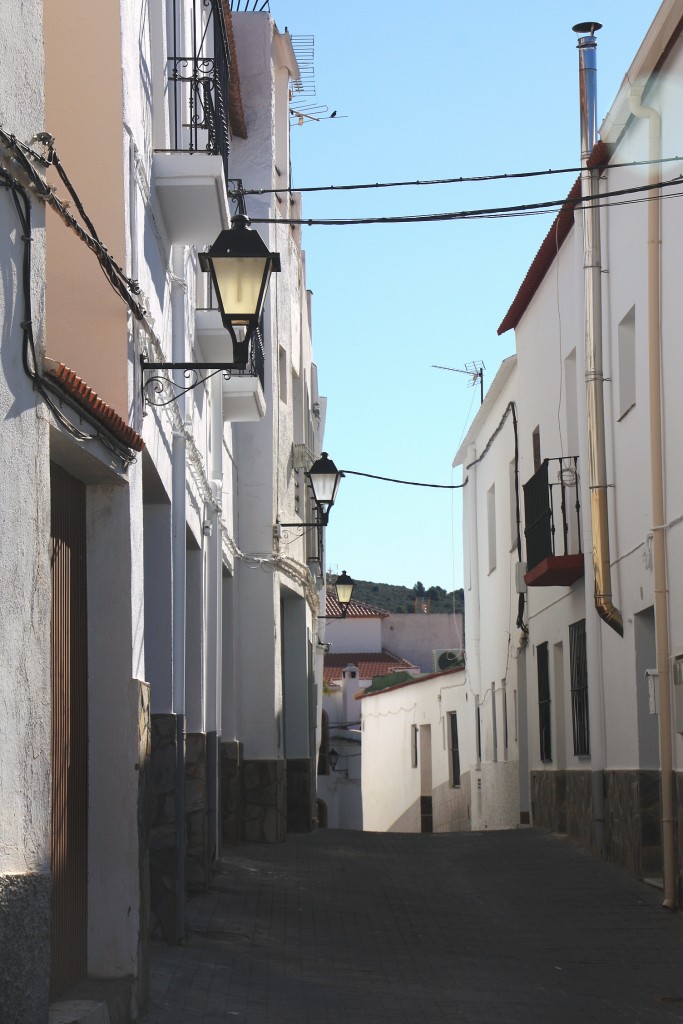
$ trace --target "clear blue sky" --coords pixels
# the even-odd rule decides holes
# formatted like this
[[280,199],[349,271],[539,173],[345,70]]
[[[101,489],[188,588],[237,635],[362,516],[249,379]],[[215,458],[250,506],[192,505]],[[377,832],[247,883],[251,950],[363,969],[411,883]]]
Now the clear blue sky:
[[[280,29],[315,38],[315,101],[338,112],[338,118],[292,127],[293,182],[305,186],[425,179],[574,166],[580,163],[578,116],[578,63],[573,23],[594,19],[603,23],[598,49],[598,98],[600,119],[606,112],[660,4],[654,0],[525,0],[484,0],[476,5],[437,0],[422,4],[363,0],[271,0],[271,11]],[[423,225],[304,228],[308,283],[313,292],[314,345],[321,391],[329,400],[325,447],[339,467],[403,479],[445,484],[453,482],[452,460],[480,399],[464,375],[432,369],[432,363],[461,369],[467,360],[484,360],[487,386],[502,360],[514,350],[513,332],[499,338],[496,332],[553,218],[548,216]],[[457,493],[345,478],[328,527],[328,564],[359,578],[411,586],[417,581],[450,589],[462,586],[461,504]],[[565,196],[576,175],[525,181],[306,195],[303,214],[314,218],[412,214],[531,202]]]

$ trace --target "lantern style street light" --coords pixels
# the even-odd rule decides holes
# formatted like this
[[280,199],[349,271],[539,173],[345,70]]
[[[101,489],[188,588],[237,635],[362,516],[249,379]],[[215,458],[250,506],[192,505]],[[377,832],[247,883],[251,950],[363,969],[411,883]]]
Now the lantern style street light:
[[338,601],[342,609],[342,617],[345,617],[347,610],[352,598],[353,590],[355,586],[355,581],[344,570],[340,576],[338,576],[334,584]]
[[[224,361],[207,363],[189,362],[148,362],[141,356],[143,398],[155,405],[167,404],[179,395],[193,389],[220,371],[228,377],[229,371],[245,367],[248,359],[249,344],[258,327],[262,314],[271,274],[281,270],[279,254],[270,252],[258,233],[250,228],[248,217],[237,214],[233,219],[231,228],[221,232],[207,253],[199,253],[200,268],[209,274],[218,300],[222,322],[232,341],[232,355]],[[155,374],[145,379],[145,372],[183,370],[187,379],[194,374],[191,384],[181,386],[168,377]],[[162,394],[168,386],[174,390],[171,399],[155,401],[151,393]],[[202,377],[198,371],[211,371]]]
[[314,463],[309,471],[305,474],[311,486],[314,502],[319,513],[322,525],[327,525],[330,511],[335,502],[340,481],[343,475],[338,469],[325,451]]
[[355,582],[344,569],[341,575],[337,577],[334,584],[337,600],[341,608],[341,615],[335,615],[331,616],[325,615],[318,616],[318,618],[327,620],[342,619],[346,618],[349,606],[351,602]]
[[[245,357],[239,362],[245,362],[248,344],[260,321],[267,292],[271,273],[281,271],[279,254],[270,252],[258,232],[251,229],[249,219],[241,213],[233,218],[232,227],[221,232],[207,253],[199,253],[199,262],[201,270],[209,273],[218,301],[223,324],[230,335],[235,347]],[[238,341],[235,328],[244,328],[243,341]]]

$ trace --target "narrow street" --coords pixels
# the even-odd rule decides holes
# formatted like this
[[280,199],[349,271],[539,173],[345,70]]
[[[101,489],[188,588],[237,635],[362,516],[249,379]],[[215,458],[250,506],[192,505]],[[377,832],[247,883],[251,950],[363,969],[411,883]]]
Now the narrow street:
[[553,1024],[639,1024],[683,1020],[683,919],[661,909],[661,893],[581,851],[567,840],[532,829],[505,832],[427,835],[357,833],[332,830],[288,837],[283,845],[245,845],[225,851],[221,871],[210,891],[188,901],[188,942],[180,947],[153,945],[150,1005],[143,1024],[342,1024],[435,1024],[439,1022]]

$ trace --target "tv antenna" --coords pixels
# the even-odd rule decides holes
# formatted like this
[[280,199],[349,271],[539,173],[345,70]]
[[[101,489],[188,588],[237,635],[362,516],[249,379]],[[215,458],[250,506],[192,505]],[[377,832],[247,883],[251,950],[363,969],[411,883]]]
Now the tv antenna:
[[480,404],[483,404],[484,392],[484,379],[483,372],[485,368],[484,362],[479,360],[474,360],[465,363],[465,369],[454,368],[432,364],[432,368],[435,368],[468,375],[470,378],[470,386],[475,386],[478,379],[480,386]]

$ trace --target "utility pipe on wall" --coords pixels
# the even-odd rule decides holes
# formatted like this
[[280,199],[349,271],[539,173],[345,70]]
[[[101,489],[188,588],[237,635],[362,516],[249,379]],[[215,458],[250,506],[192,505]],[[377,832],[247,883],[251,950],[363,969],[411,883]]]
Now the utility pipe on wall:
[[588,457],[595,606],[600,618],[623,637],[623,618],[612,600],[607,487],[604,402],[603,385],[600,216],[597,200],[599,196],[599,170],[589,168],[590,157],[597,140],[597,76],[595,32],[601,27],[598,22],[575,25],[573,30],[581,34],[578,41],[579,63],[582,187],[582,197],[588,201],[583,206],[585,375],[588,429]]
[[[176,940],[181,941],[185,933],[185,677],[186,633],[186,436],[183,431],[174,430],[172,444],[172,626],[173,713],[176,717],[176,839],[177,851]],[[172,250],[173,281],[171,298],[172,318],[172,356],[174,362],[185,362],[185,275],[184,250],[182,246],[174,246]],[[185,416],[185,397],[182,391],[177,399],[178,410],[184,424]]]
[[648,293],[648,350],[652,509],[653,523],[653,554],[655,633],[660,702],[659,719],[664,892],[663,907],[674,909],[676,905],[675,827],[674,812],[673,762],[668,591],[667,575],[662,420],[661,313],[661,201],[660,195],[661,115],[655,109],[642,104],[644,85],[631,86],[629,99],[631,112],[635,117],[648,119],[649,133],[649,182],[652,188],[648,195],[647,283]]

